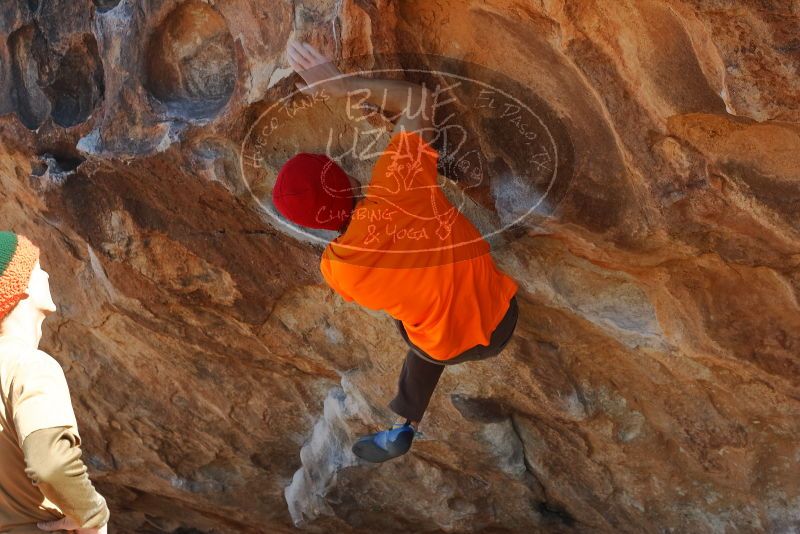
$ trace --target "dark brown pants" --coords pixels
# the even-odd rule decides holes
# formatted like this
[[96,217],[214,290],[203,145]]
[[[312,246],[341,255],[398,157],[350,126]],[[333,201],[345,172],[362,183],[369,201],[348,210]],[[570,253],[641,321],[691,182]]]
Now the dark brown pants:
[[398,415],[414,421],[420,421],[427,407],[445,366],[463,363],[467,361],[484,359],[498,355],[510,340],[518,320],[518,308],[516,295],[511,298],[508,310],[492,334],[489,345],[477,345],[448,360],[436,360],[410,341],[401,321],[394,319],[395,323],[409,347],[400,375],[397,395],[388,405]]

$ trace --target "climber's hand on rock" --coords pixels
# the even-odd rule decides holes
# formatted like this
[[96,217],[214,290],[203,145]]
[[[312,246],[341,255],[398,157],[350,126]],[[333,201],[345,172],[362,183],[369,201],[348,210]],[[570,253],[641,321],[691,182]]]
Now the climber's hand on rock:
[[58,520],[47,522],[39,522],[37,525],[40,530],[47,531],[65,531],[77,534],[108,534],[107,524],[99,528],[86,529],[78,528],[76,521],[68,517],[63,518]]
[[[346,96],[348,88],[347,77],[336,78],[343,74],[332,60],[319,52],[314,46],[308,43],[290,40],[287,47],[287,54],[290,65],[304,80],[306,84],[298,83],[294,85],[305,94],[310,95],[322,90],[333,98],[338,98]],[[315,85],[309,89],[308,85]]]

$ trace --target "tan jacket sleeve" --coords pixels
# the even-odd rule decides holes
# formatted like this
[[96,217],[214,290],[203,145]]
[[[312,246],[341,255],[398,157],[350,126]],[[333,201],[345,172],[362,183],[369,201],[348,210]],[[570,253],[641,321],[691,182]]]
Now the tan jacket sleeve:
[[13,408],[13,419],[20,447],[29,434],[37,430],[59,427],[69,427],[75,430],[75,434],[79,434],[68,387],[64,373],[58,362],[47,354],[37,350],[23,359],[17,372],[11,392],[11,404]]
[[48,499],[59,507],[65,515],[73,519],[83,528],[100,528],[108,522],[110,514],[104,498],[96,491],[87,474],[87,468],[81,459],[80,438],[66,427],[40,429],[29,434],[23,443],[23,451],[27,467],[26,474]]

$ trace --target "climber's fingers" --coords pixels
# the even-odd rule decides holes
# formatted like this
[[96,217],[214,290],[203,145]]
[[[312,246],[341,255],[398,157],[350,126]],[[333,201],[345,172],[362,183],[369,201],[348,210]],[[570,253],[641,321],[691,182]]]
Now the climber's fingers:
[[292,67],[298,72],[310,69],[319,64],[318,59],[307,49],[302,44],[295,41],[291,41],[287,50],[287,54],[290,60],[293,60],[297,65],[297,67]]
[[[296,88],[306,95],[313,96],[315,92],[324,91],[325,95],[337,98],[345,95],[347,91],[347,84],[342,78],[342,73],[336,65],[309,43],[301,43],[294,40],[289,40],[287,48],[287,54],[291,67],[298,73],[305,83],[295,83]],[[309,84],[315,89],[309,89]]]
[[289,41],[287,49],[287,55],[291,65],[294,70],[299,72],[310,68],[314,65],[313,61],[314,59],[307,50],[298,43],[294,41]]
[[315,65],[329,62],[332,60],[325,56],[310,43],[305,42],[301,44],[305,49],[308,54],[312,57]]
[[290,60],[294,61],[304,70],[312,68],[319,65],[330,63],[331,59],[327,57],[311,44],[306,42],[298,42],[293,40],[289,42],[288,53]]

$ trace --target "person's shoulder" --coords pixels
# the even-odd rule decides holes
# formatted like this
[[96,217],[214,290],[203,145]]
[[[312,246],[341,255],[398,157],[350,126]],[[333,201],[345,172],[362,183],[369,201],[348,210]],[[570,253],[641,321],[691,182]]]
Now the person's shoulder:
[[31,348],[20,340],[13,338],[0,339],[0,360],[7,366],[17,366],[22,364],[27,361],[31,361],[37,357],[37,350]]
[[428,189],[437,185],[439,153],[433,146],[422,138],[418,132],[410,130],[400,130],[392,134],[389,142],[375,164],[367,193],[367,197],[374,199],[379,198],[391,198],[393,202],[407,198],[409,190],[415,190],[427,193]]
[[431,133],[427,131],[418,131],[412,130],[400,129],[393,132],[387,145],[387,151],[394,153],[410,153],[416,155],[426,155],[435,157],[439,157],[439,151],[433,145],[433,138]]
[[40,349],[35,350],[31,351],[30,356],[32,360],[42,365],[49,367],[57,367],[58,369],[62,369],[61,364],[52,356],[48,353]]
[[323,250],[320,259],[320,263],[323,264],[332,260],[336,258],[336,245],[342,242],[345,234],[341,234],[326,245]]
[[4,340],[0,345],[0,374],[4,375],[20,385],[34,381],[45,379],[55,380],[60,382],[66,378],[63,369],[57,360],[47,353],[38,349],[34,349],[19,342]]
[[60,363],[48,353],[39,349],[30,349],[20,353],[18,362],[25,375],[30,376],[40,375],[60,379],[64,377],[64,372]]

